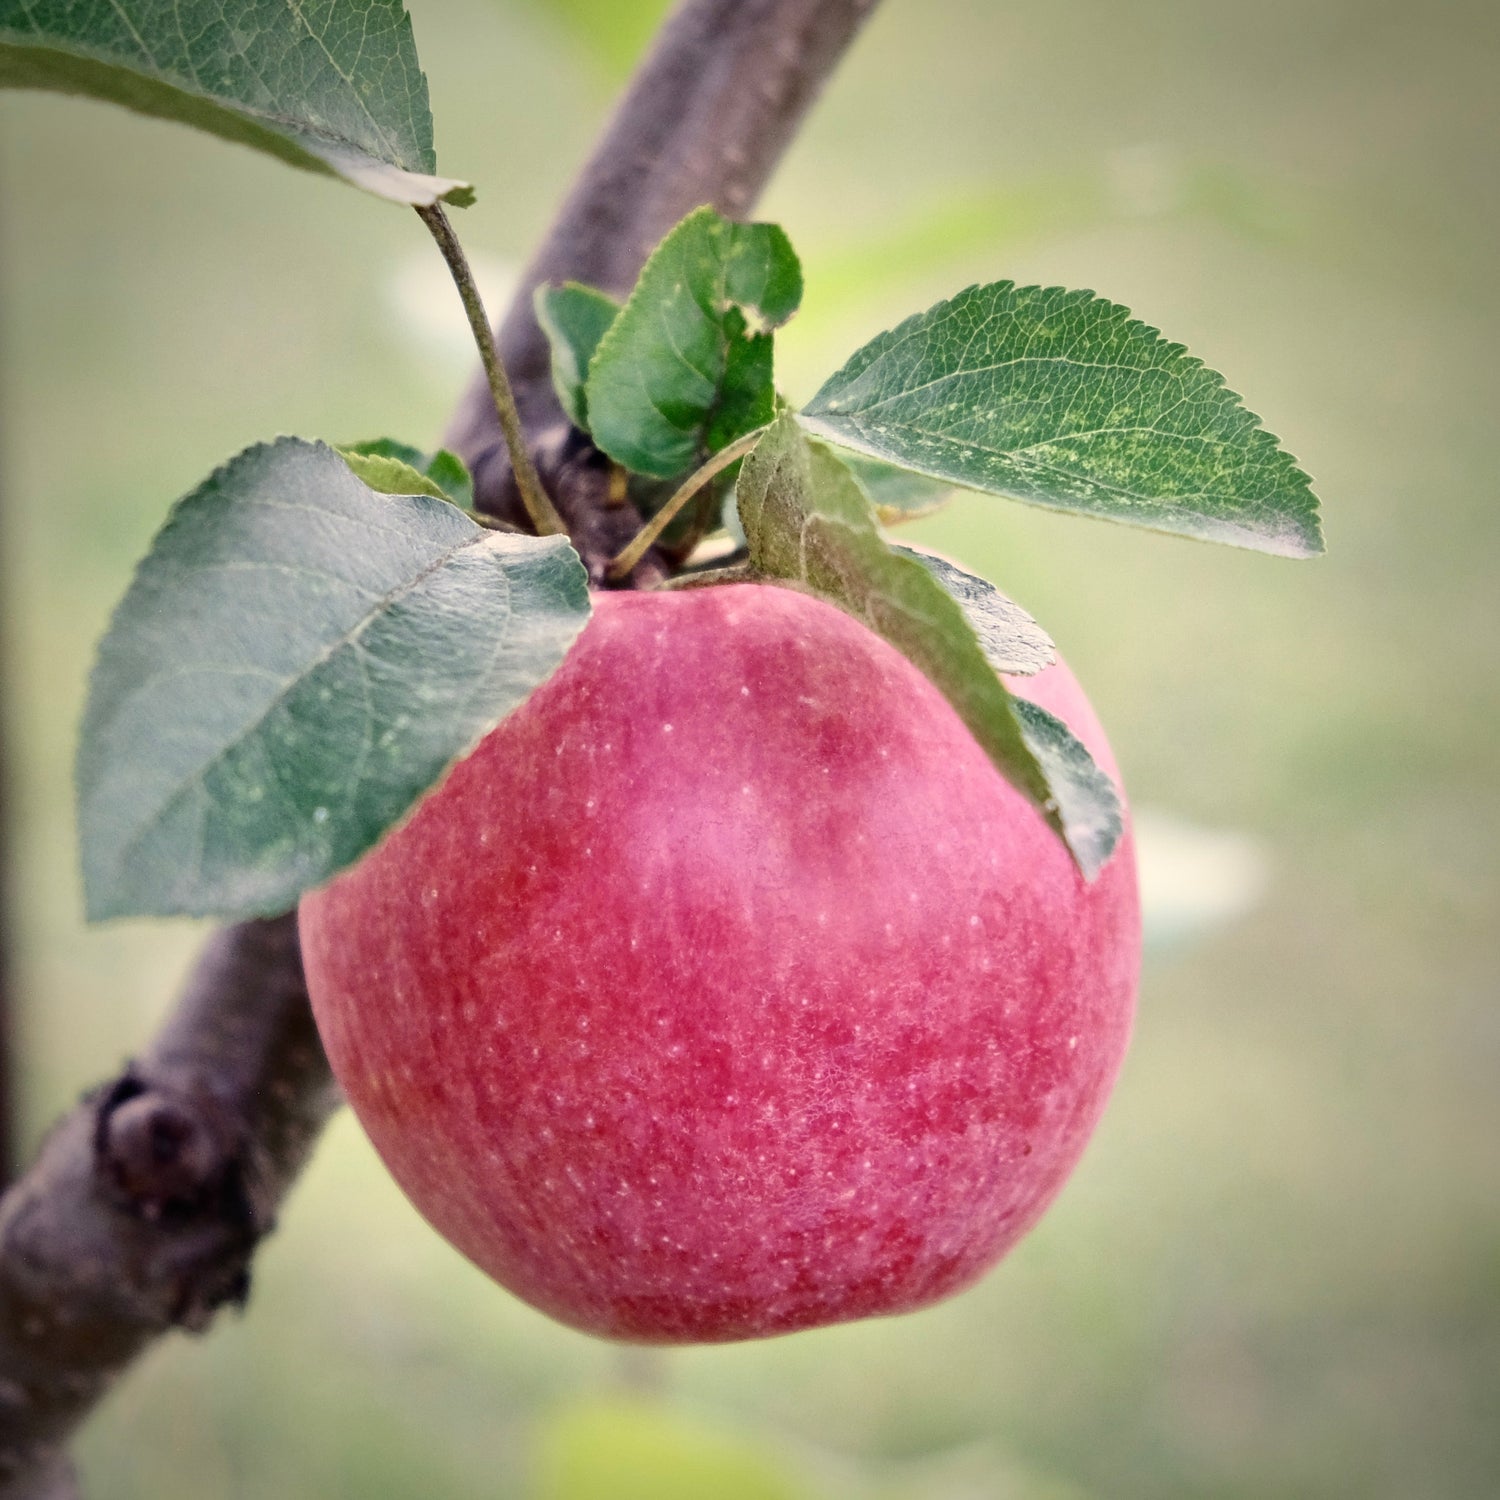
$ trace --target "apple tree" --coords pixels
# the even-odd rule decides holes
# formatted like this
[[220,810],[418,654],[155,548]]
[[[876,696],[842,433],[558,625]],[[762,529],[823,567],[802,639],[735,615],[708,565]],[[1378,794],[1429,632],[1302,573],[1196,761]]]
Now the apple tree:
[[76,761],[84,891],[89,915],[222,918],[164,1029],[57,1127],[0,1209],[0,1495],[73,1494],[64,1445],[102,1393],[152,1339],[247,1298],[251,1257],[343,1088],[395,1172],[433,1223],[500,1280],[567,1321],[606,1335],[659,1340],[737,1338],[918,1305],[971,1281],[1035,1220],[1083,1148],[1126,1043],[1139,947],[1128,818],[1102,732],[1042,628],[987,581],[888,538],[889,529],[955,488],[1299,558],[1323,545],[1309,481],[1215,372],[1093,292],[995,282],[962,290],[854,351],[799,410],[775,386],[774,337],[802,300],[802,271],[785,230],[749,219],[759,189],[874,0],[684,0],[665,26],[522,279],[522,293],[492,330],[451,217],[475,190],[437,172],[425,83],[401,1],[0,0],[0,83],[94,96],[191,125],[414,209],[450,270],[475,338],[481,369],[438,448],[400,436],[344,444],[282,437],[235,455],[173,506],[101,642]]

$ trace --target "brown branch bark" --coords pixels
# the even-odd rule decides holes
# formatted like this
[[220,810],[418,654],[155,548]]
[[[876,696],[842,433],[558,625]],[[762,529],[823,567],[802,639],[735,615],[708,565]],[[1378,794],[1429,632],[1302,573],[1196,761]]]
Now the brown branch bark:
[[[34,1165],[0,1203],[0,1500],[67,1500],[78,1493],[64,1446],[103,1393],[146,1345],[171,1328],[204,1329],[220,1306],[244,1302],[253,1253],[337,1099],[306,1000],[293,915],[225,927],[207,945],[170,1020],[140,1060],[92,1093],[52,1131]],[[543,281],[571,278],[626,292],[650,248],[685,212],[705,201],[735,215],[749,209],[813,98],[876,0],[684,0],[666,25],[525,275],[521,294],[501,325],[500,339],[530,443],[595,579],[640,523],[632,508],[609,501],[607,465],[567,424],[551,389],[548,352],[531,310],[531,290]],[[483,381],[465,396],[447,440],[474,468],[480,505],[502,518],[524,525]],[[666,564],[648,556],[631,581],[659,579]]]
[[293,915],[223,928],[207,945],[172,1016],[145,1055],[91,1094],[52,1130],[34,1166],[0,1203],[0,1497],[71,1495],[62,1449],[74,1429],[125,1366],[154,1338],[174,1327],[202,1330],[225,1303],[243,1303],[249,1287],[249,1261],[338,1097],[308,1007]]

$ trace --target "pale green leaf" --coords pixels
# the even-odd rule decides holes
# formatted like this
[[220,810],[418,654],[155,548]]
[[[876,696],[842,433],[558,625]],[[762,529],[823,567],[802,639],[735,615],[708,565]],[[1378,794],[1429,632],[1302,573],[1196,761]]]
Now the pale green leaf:
[[355,475],[374,492],[392,495],[426,495],[436,499],[448,499],[440,486],[410,463],[397,458],[380,454],[361,453],[353,449],[338,448],[338,452]]
[[584,568],[566,541],[486,531],[445,499],[372,493],[332,448],[289,438],[246,450],[177,505],[141,565],[99,649],[78,755],[77,780],[85,891],[89,916],[193,914],[237,918],[277,912],[365,852],[457,759],[555,670],[590,614]]
[[884,333],[856,353],[816,394],[800,418],[807,430],[842,446],[959,485],[1061,509],[1291,556],[1308,556],[1323,550],[1316,502],[1307,477],[1214,372],[1118,306],[1087,292],[999,283],[974,287]]
[[589,429],[598,446],[629,470],[655,478],[670,479],[695,467],[705,456],[771,420],[775,410],[771,331],[796,312],[802,291],[801,268],[784,233],[775,225],[734,223],[704,206],[683,219],[653,252],[623,310],[601,339],[589,365],[586,394]]
[[[866,497],[848,470],[831,451],[807,441],[792,416],[778,419],[742,465],[737,488],[740,517],[749,547],[751,568],[762,575],[797,582],[844,609],[902,652],[939,688],[1002,774],[1039,808],[1068,846],[1083,873],[1092,878],[1111,853],[1122,825],[1117,797],[1107,777],[1072,777],[1067,802],[1056,796],[1013,699],[988,660],[962,608],[922,562],[889,549],[878,532]],[[1114,837],[1101,837],[1112,825]]]
[[404,494],[427,494],[437,498],[446,498],[466,509],[473,509],[473,480],[464,462],[446,448],[430,453],[393,439],[381,438],[338,447],[338,451],[369,487],[381,493]]
[[470,185],[437,176],[426,85],[402,0],[88,0],[0,0],[0,86],[44,89],[107,100],[260,149],[299,167],[337,176],[387,199],[418,205],[472,202]]
[[582,431],[588,432],[586,384],[590,363],[597,346],[618,315],[621,305],[606,293],[576,282],[566,282],[559,286],[538,286],[533,300],[537,320],[550,345],[553,385],[570,423]]

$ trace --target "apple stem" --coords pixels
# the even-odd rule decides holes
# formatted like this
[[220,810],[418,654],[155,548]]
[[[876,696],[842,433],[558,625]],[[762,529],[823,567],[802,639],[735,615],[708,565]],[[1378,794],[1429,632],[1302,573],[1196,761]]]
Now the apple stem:
[[760,427],[740,437],[711,457],[690,476],[615,558],[608,569],[607,577],[613,581],[628,576],[681,510],[708,482],[755,447],[766,428]]
[[568,534],[568,529],[546,491],[530,455],[511,385],[501,360],[490,323],[465,253],[440,203],[415,209],[440,248],[461,297],[481,360],[509,456],[515,481],[529,518],[539,535]]

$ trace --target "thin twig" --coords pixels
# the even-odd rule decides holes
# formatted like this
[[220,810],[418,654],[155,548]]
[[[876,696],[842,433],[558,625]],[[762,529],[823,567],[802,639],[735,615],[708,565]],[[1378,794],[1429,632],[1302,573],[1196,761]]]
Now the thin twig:
[[510,383],[499,354],[492,329],[464,251],[440,203],[415,209],[439,246],[459,292],[478,351],[518,487],[531,522],[539,535],[567,534],[567,528],[544,487],[533,462]]
[[656,512],[631,541],[612,561],[607,577],[618,580],[628,575],[689,501],[711,480],[755,447],[766,429],[758,428],[741,437],[711,457],[684,482],[660,510]]

